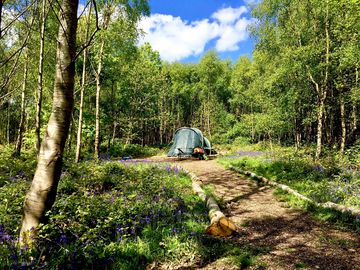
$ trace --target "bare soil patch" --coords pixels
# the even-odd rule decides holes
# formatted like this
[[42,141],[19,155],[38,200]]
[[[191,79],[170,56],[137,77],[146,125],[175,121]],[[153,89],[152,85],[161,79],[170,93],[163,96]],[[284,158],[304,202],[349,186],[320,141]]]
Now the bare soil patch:
[[[226,240],[241,246],[250,245],[265,251],[249,269],[324,269],[328,270],[343,269],[360,269],[360,236],[356,233],[338,228],[334,225],[314,220],[308,213],[288,208],[284,203],[278,201],[272,194],[273,190],[267,187],[260,187],[253,181],[247,179],[234,172],[225,169],[214,160],[203,161],[193,160],[177,160],[175,163],[198,176],[204,184],[212,185],[214,189],[214,194],[224,208],[224,212],[239,227],[239,234]],[[239,266],[229,265],[219,258],[213,258],[215,260],[204,265],[195,265],[183,267],[178,267],[175,269],[240,269]]]

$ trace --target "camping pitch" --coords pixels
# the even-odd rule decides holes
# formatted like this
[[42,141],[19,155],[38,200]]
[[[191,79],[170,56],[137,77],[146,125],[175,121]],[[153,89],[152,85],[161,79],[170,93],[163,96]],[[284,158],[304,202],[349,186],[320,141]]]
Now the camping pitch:
[[176,131],[174,136],[173,143],[168,153],[168,157],[187,157],[194,156],[202,158],[205,153],[209,155],[213,153],[210,142],[207,138],[203,136],[202,132],[199,129],[195,128],[182,127],[177,130]]

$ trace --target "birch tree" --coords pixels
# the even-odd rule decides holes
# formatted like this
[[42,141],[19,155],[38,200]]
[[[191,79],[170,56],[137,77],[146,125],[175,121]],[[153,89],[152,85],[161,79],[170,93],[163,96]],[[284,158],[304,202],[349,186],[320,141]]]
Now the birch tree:
[[45,34],[46,16],[47,18],[46,11],[46,0],[42,0],[41,13],[41,17],[40,36],[39,59],[38,72],[38,76],[36,96],[37,97],[36,104],[36,110],[35,131],[35,135],[36,139],[35,146],[38,153],[40,149],[41,136],[40,138],[41,120],[42,101],[43,85],[43,78],[44,54],[45,38]]
[[[79,114],[78,127],[77,136],[76,151],[75,158],[75,162],[79,162],[80,158],[81,151],[82,137],[83,114],[84,101],[84,97],[86,78],[86,69],[88,53],[88,49],[87,46],[84,50],[83,55],[83,64],[81,81],[80,92],[80,97]],[[86,23],[86,27],[85,40],[87,42],[89,37],[91,12],[92,6],[92,2],[91,2],[87,17]]]
[[75,66],[76,44],[77,16],[78,0],[63,0],[60,5],[59,14],[59,26],[55,74],[55,79],[52,110],[46,131],[40,147],[37,165],[30,189],[26,196],[24,204],[22,225],[20,233],[20,243],[25,244],[32,241],[32,235],[35,234],[39,224],[45,221],[45,214],[47,210],[51,209],[56,197],[57,188],[61,173],[63,152],[68,133],[73,106],[73,97]]

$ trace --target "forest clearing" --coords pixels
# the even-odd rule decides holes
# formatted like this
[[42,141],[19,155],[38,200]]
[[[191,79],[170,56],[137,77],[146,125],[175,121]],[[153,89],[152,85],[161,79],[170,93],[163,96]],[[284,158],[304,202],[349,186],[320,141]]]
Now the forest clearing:
[[321,269],[360,269],[360,86],[359,77],[360,55],[360,0],[240,0],[205,1],[121,0],[0,0],[0,177],[0,269]]

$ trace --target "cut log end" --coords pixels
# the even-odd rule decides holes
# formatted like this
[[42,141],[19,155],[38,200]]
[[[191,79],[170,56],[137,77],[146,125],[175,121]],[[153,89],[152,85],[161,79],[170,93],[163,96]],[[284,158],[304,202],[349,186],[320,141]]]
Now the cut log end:
[[232,234],[236,232],[236,227],[234,223],[229,219],[225,217],[221,217],[218,222],[215,222],[213,223],[207,228],[206,233],[215,236],[227,237],[232,235]]

